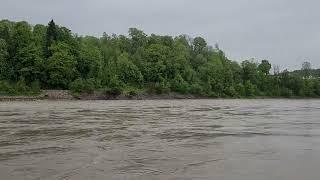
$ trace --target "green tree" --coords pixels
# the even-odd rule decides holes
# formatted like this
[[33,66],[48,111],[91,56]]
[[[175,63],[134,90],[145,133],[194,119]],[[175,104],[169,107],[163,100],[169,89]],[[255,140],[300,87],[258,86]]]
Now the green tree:
[[244,82],[249,81],[250,81],[250,83],[256,84],[257,82],[258,72],[257,68],[257,63],[255,63],[252,59],[251,61],[247,60],[245,62],[244,60],[241,64],[243,71],[243,73],[242,78]]
[[266,59],[257,64],[254,60],[247,60],[240,63],[228,59],[224,52],[216,44],[215,48],[208,45],[205,39],[201,37],[191,38],[185,35],[175,37],[152,34],[148,35],[139,29],[131,28],[128,36],[103,33],[102,37],[82,36],[72,33],[70,29],[57,25],[52,19],[47,26],[39,25],[32,26],[26,22],[13,22],[6,20],[0,20],[0,94],[28,94],[39,92],[40,88],[61,89],[70,89],[74,92],[79,93],[86,92],[91,93],[95,90],[105,90],[106,95],[118,96],[121,92],[131,95],[144,90],[150,93],[168,93],[172,91],[185,94],[189,93],[214,97],[242,97],[265,96],[281,96],[290,97],[294,96],[307,97],[320,96],[319,84],[320,70],[313,70],[310,63],[305,62],[301,70],[292,72],[279,70],[270,76],[271,65]]
[[9,54],[7,50],[7,45],[5,40],[4,39],[0,39],[0,80],[3,79],[8,79],[10,76],[8,70],[9,70],[9,66],[8,62]]
[[171,89],[176,92],[183,93],[181,94],[186,94],[189,90],[189,84],[184,80],[180,74],[177,74],[175,78],[172,80],[171,85]]
[[147,45],[148,41],[147,36],[143,31],[139,30],[136,28],[130,28],[129,31],[129,37],[131,38],[132,44],[131,51],[132,49],[131,53],[133,53],[140,47],[145,47]]
[[52,56],[48,58],[47,67],[47,76],[46,83],[47,81],[49,87],[51,88],[66,89],[68,88],[70,83],[76,78],[77,78],[78,74],[76,67],[77,63],[74,57],[71,52],[70,48],[67,44],[63,43],[56,43],[51,46],[49,50],[52,52]]
[[267,75],[269,74],[271,69],[271,65],[268,60],[262,60],[260,64],[258,66],[258,70],[264,74]]
[[40,54],[40,49],[36,47],[34,43],[31,43],[25,47],[19,49],[16,54],[15,58],[16,62],[18,62],[16,65],[17,74],[19,78],[20,79],[24,79],[27,84],[31,83],[31,82],[39,80],[42,73],[41,71],[42,69],[42,59]]
[[141,73],[137,67],[129,60],[129,55],[126,53],[122,54],[121,54],[117,61],[118,69],[118,76],[121,81],[125,84],[132,86],[136,86],[140,87],[142,85],[143,77]]
[[23,79],[27,80],[27,83],[31,82],[35,78],[37,72],[35,67],[40,58],[38,53],[37,55],[37,51],[38,52],[34,44],[32,30],[31,25],[30,25],[26,22],[22,21],[15,24],[14,27],[12,42],[11,51],[12,55],[8,65],[9,68],[11,68],[11,80],[16,81]]
[[86,39],[85,38],[81,44],[79,55],[79,58],[77,58],[77,69],[81,76],[86,79],[87,78],[94,78],[98,77],[102,70],[103,60],[102,54],[98,47],[93,44],[95,42],[88,42],[90,41]]
[[193,44],[193,50],[196,55],[199,54],[201,54],[203,52],[207,45],[207,42],[201,37],[196,37],[195,39],[194,37]]
[[48,26],[46,32],[45,50],[45,52],[46,57],[48,57],[52,55],[52,52],[50,52],[50,48],[55,41],[57,41],[58,37],[58,29],[54,21],[55,20],[51,20],[48,24]]
[[257,95],[257,87],[249,81],[245,81],[244,86],[245,91],[245,95],[249,97],[252,97]]

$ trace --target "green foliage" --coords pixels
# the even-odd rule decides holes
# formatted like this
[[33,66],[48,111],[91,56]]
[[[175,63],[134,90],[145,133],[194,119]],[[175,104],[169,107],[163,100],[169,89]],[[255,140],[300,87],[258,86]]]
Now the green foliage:
[[242,83],[238,83],[240,84],[235,85],[235,89],[239,96],[241,97],[242,95],[242,97],[246,96],[246,91],[245,87]]
[[191,64],[193,68],[197,69],[203,65],[207,63],[207,59],[203,56],[205,55],[199,54],[198,54],[193,58],[191,60]]
[[305,77],[307,72],[307,77],[309,76],[310,78],[310,76],[314,78],[320,78],[320,69],[307,69],[307,71],[303,69],[301,70],[296,70],[290,73],[292,75],[301,77]]
[[40,78],[42,61],[43,61],[40,55],[40,49],[37,48],[34,43],[30,43],[29,45],[20,49],[16,52],[16,57],[17,64],[15,64],[15,68],[18,73],[18,78],[27,80],[25,81],[29,83],[30,83]]
[[285,97],[289,97],[288,98],[293,96],[293,91],[287,88],[282,88],[281,91],[281,96]]
[[[151,88],[154,88],[157,94],[162,94],[169,93],[170,91],[170,83],[164,79],[163,79],[159,82],[155,83],[154,87]],[[154,90],[151,90],[151,94],[153,91]]]
[[4,39],[0,39],[0,80],[3,79],[8,79],[6,78],[10,77],[9,64],[8,60],[9,56],[9,54],[7,50],[7,45],[5,40]]
[[183,93],[181,94],[186,94],[188,92],[189,88],[189,84],[184,80],[180,74],[179,74],[172,80],[171,85],[171,90],[172,90],[176,92]]
[[320,70],[313,70],[308,62],[303,63],[302,70],[291,72],[285,71],[274,75],[270,74],[271,65],[268,60],[263,60],[259,63],[253,59],[244,61],[240,64],[227,58],[225,54],[217,45],[213,48],[207,44],[206,40],[201,37],[191,38],[185,35],[175,37],[155,35],[155,34],[148,35],[141,30],[134,28],[129,29],[128,36],[122,35],[109,35],[105,33],[99,38],[88,36],[82,37],[72,33],[68,28],[57,25],[52,19],[47,26],[38,24],[33,26],[25,22],[11,22],[3,19],[0,23],[0,95],[7,95],[39,93],[41,89],[69,89],[76,93],[91,93],[96,90],[104,90],[107,95],[116,96],[122,93],[128,96],[138,95],[143,92],[160,94],[174,92],[185,94],[191,94],[212,97],[230,97],[234,98],[243,97],[268,96],[273,97],[320,97]]
[[93,78],[98,76],[101,71],[101,67],[103,63],[102,55],[96,43],[97,39],[89,39],[89,37],[87,37],[83,39],[81,44],[80,49],[79,57],[77,63],[77,69],[80,74],[82,78]]
[[133,86],[137,86],[139,87],[142,85],[143,77],[137,66],[131,61],[129,61],[128,56],[130,56],[126,53],[120,55],[117,62],[119,75],[118,76],[122,83]]
[[229,97],[233,97],[237,98],[240,97],[240,93],[238,92],[234,86],[229,86],[231,87],[227,87],[225,90],[225,93],[223,93]]
[[14,95],[16,94],[15,91],[14,87],[10,85],[7,81],[0,81],[0,95]]
[[270,71],[272,66],[271,65],[269,62],[270,61],[264,60],[262,60],[258,67],[258,70],[263,73],[263,74],[268,75]]
[[22,96],[36,95],[40,94],[40,89],[37,83],[38,82],[35,82],[31,83],[31,86],[27,86],[24,80],[21,80],[16,83],[11,83],[7,81],[0,81],[0,95],[5,96],[24,95]]
[[253,83],[257,83],[258,72],[257,65],[258,67],[257,63],[255,63],[252,59],[251,61],[247,60],[245,62],[244,60],[241,64],[243,70],[242,79],[245,81],[251,81]]
[[51,20],[48,25],[46,32],[45,47],[45,51],[46,57],[48,57],[52,55],[52,52],[50,50],[51,45],[56,41],[57,41],[58,35],[58,30],[56,25],[54,21],[52,20]]
[[63,89],[68,88],[69,84],[77,77],[77,73],[76,68],[77,62],[75,58],[71,53],[70,47],[67,44],[63,43],[55,43],[57,44],[53,44],[50,48],[51,53],[52,51],[52,56],[48,58],[47,67],[46,66],[47,74],[47,82],[50,88],[58,88]]
[[189,90],[191,94],[198,95],[203,95],[203,88],[200,84],[196,83],[195,83],[190,86],[190,90]]
[[143,89],[141,89],[133,87],[128,87],[124,89],[123,92],[124,95],[130,97],[136,96],[142,94],[143,94]]
[[70,90],[74,93],[91,93],[95,90],[96,86],[95,87],[96,83],[94,79],[85,79],[85,80],[81,78],[79,78],[77,79],[70,84]]
[[194,37],[193,44],[193,50],[195,54],[201,54],[207,46],[207,44],[205,40],[206,39],[204,39],[201,37],[196,37],[195,39]]
[[316,80],[318,81],[315,81],[314,88],[314,92],[316,96],[320,96],[320,80]]
[[36,80],[37,81],[35,81],[31,83],[30,82],[30,86],[32,93],[36,94],[40,94],[41,91],[40,82]]
[[247,81],[244,83],[245,95],[245,96],[252,97],[257,95],[257,87],[249,81]]
[[119,79],[118,75],[112,74],[108,74],[108,81],[107,83],[103,83],[103,86],[105,94],[114,96],[119,95],[123,92],[125,88],[126,88],[124,83]]

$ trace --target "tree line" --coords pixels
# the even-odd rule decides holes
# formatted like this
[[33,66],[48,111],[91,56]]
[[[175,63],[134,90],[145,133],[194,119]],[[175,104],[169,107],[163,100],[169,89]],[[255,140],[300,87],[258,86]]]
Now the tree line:
[[210,97],[252,97],[256,96],[285,97],[297,96],[304,97],[313,97],[320,96],[320,83],[319,78],[306,78],[299,73],[292,73],[285,71],[274,74],[270,74],[272,67],[268,60],[257,61],[253,60],[246,60],[240,63],[228,59],[223,51],[216,45],[215,47],[209,46],[204,38],[200,37],[191,38],[185,35],[175,36],[162,36],[153,34],[149,35],[136,28],[130,28],[128,36],[103,33],[102,37],[78,36],[65,27],[59,26],[52,20],[46,25],[31,25],[25,21],[17,22],[2,20],[0,24],[0,95],[32,94],[38,92],[42,89],[69,89],[76,93],[91,93],[95,91],[104,91],[108,93],[126,93],[135,94],[141,92],[151,94],[161,94],[173,92],[184,94],[191,94]]

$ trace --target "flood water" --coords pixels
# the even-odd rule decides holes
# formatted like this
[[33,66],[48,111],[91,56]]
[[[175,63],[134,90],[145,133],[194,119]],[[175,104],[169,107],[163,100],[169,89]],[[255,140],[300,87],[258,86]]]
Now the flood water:
[[19,102],[0,102],[0,179],[7,180],[27,180],[31,179],[48,180],[54,179],[83,180],[104,180],[108,179],[120,180],[131,179],[138,180],[159,179],[180,180],[189,179],[210,180],[214,179],[225,180],[320,180],[320,100],[151,100],[149,101],[53,101]]

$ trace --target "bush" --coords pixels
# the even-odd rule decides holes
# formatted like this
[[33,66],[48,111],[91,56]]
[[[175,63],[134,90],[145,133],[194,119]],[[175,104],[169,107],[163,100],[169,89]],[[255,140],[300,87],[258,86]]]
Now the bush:
[[196,83],[197,84],[193,84],[191,85],[189,90],[191,94],[200,95],[204,94],[203,93],[203,89],[201,85]]
[[171,89],[176,92],[178,92],[184,94],[188,92],[188,90],[189,84],[182,78],[180,74],[178,74],[171,82]]
[[212,91],[213,91],[218,95],[216,96],[222,97],[226,96],[224,94],[224,85],[222,83],[218,82],[217,82],[213,84],[212,87]]
[[281,96],[286,97],[292,97],[294,95],[293,91],[287,88],[282,88],[281,91]]
[[13,87],[6,81],[0,81],[0,95],[14,95],[15,93],[15,91]]
[[250,81],[246,81],[244,85],[245,91],[245,95],[249,97],[251,97],[257,95],[257,89],[256,85],[252,84]]
[[32,82],[30,86],[31,86],[31,91],[34,93],[40,93],[41,91],[40,82],[39,81],[36,81]]
[[114,96],[118,96],[122,94],[122,89],[114,87],[115,88],[106,88],[104,91],[105,94],[108,95]]
[[69,89],[74,93],[92,93],[94,91],[95,87],[95,80],[93,79],[83,80],[82,78],[78,78],[80,79],[77,79],[70,84],[70,88]]
[[246,91],[244,85],[241,83],[240,83],[236,85],[235,88],[236,92],[240,95],[238,96],[246,96]]
[[208,95],[209,97],[214,98],[219,98],[219,95],[217,93],[213,92],[209,92]]
[[131,97],[136,96],[137,96],[137,95],[142,93],[142,91],[143,90],[132,87],[127,87],[124,91],[123,93],[127,96]]
[[156,83],[154,88],[155,88],[157,94],[162,94],[171,92],[170,91],[170,83],[166,82],[168,81],[162,80],[164,81],[158,82]]
[[225,94],[230,97],[239,97],[239,94],[233,86],[229,86],[231,87],[227,87],[224,91],[224,95]]
[[0,95],[9,96],[25,95],[29,96],[32,95],[36,95],[40,93],[40,87],[38,82],[35,82],[31,84],[31,87],[26,85],[25,81],[23,80],[21,80],[16,83],[10,83],[7,81],[0,81]]
[[26,84],[24,80],[21,80],[17,82],[15,86],[15,90],[18,94],[22,94],[30,91],[30,89]]

